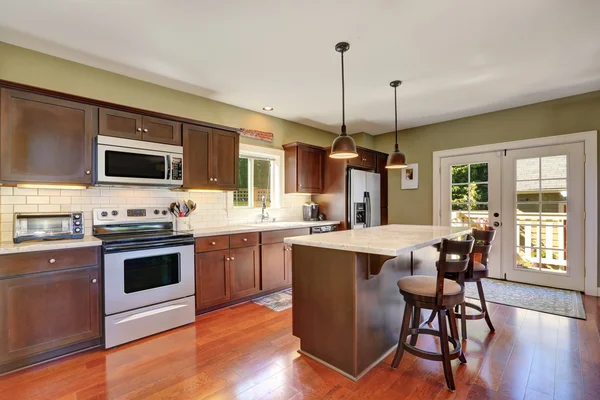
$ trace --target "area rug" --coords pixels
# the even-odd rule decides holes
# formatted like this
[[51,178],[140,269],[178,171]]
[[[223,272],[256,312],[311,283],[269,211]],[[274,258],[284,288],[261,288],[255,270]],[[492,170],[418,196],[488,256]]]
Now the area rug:
[[[575,291],[566,290],[530,285],[519,283],[493,279],[483,279],[482,281],[486,300],[490,302],[512,306],[557,315],[580,319],[586,319],[586,314],[583,305],[583,301],[580,293]],[[479,299],[477,288],[475,283],[466,283],[466,296],[475,299]]]
[[277,312],[285,310],[292,307],[292,289],[288,289],[281,291],[253,300],[254,303],[259,305],[270,309]]

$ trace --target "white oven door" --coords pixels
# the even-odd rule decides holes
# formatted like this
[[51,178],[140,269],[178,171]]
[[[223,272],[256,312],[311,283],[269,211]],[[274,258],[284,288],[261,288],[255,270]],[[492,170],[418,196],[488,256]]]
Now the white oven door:
[[177,246],[163,247],[141,250],[111,252],[104,255],[105,314],[109,315],[172,300],[194,295],[195,291],[194,262],[194,246],[188,244]]

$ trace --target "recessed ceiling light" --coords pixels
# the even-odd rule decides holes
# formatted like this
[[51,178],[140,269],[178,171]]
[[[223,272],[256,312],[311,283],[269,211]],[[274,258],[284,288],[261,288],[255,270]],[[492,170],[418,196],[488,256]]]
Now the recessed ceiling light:
[[264,109],[262,110],[267,111],[273,111],[273,107],[266,106],[262,108]]

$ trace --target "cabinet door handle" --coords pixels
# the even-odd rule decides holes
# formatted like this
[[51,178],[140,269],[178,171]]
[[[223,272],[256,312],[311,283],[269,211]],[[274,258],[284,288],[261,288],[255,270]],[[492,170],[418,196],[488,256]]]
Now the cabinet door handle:
[[214,178],[215,183],[217,180],[217,178]]
[[56,261],[54,258],[51,258],[51,260],[50,258],[48,262],[51,264],[54,264]]
[[212,243],[211,241],[211,245],[214,245],[212,246],[216,245],[216,242],[213,241]]
[[228,261],[230,261],[230,258],[228,257],[225,259]]
[[140,132],[142,131],[142,128],[137,128],[137,131]]
[[97,279],[95,278],[94,277],[91,281],[91,283],[95,284],[96,282],[97,284]]
[[85,172],[86,175],[90,175],[91,173],[91,171],[87,170]]
[[143,130],[144,133],[147,133],[148,131],[147,127],[146,129],[145,127]]
[[211,183],[213,180],[213,178],[210,178]]
[[233,257],[231,257],[232,262],[234,260],[236,259]]

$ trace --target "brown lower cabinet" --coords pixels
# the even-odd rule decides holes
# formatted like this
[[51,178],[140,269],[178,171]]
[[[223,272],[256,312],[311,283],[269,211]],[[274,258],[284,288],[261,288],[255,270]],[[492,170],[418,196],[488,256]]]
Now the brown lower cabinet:
[[260,296],[263,292],[274,291],[291,286],[292,260],[292,247],[283,243],[284,238],[294,236],[307,235],[311,232],[308,228],[271,231],[259,233],[244,233],[228,236],[219,236],[196,238],[196,304],[197,312],[204,312],[213,310],[220,307]]
[[250,247],[240,248],[230,250],[230,274],[231,280],[230,285],[231,295],[231,299],[236,299],[258,293],[261,289],[260,284],[260,250],[259,246],[254,246]]
[[288,257],[288,253],[291,253],[290,246],[283,243],[276,243],[274,244],[263,245],[261,250],[262,256],[262,286],[263,290],[269,290],[285,286],[291,284],[291,257]]
[[[95,248],[39,252],[0,256],[0,373],[100,344],[101,330],[101,291],[99,265],[99,249]],[[26,269],[23,273],[18,270],[19,265],[23,265]],[[71,252],[75,252],[79,257],[72,257]],[[27,269],[37,271],[34,273],[27,273]],[[40,265],[33,266],[31,259]]]

